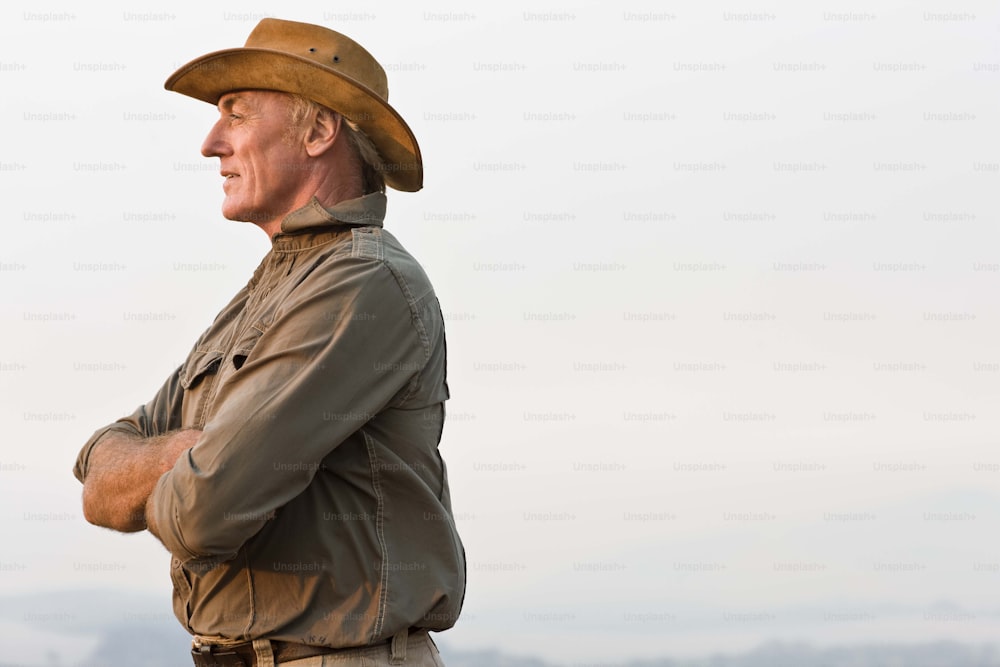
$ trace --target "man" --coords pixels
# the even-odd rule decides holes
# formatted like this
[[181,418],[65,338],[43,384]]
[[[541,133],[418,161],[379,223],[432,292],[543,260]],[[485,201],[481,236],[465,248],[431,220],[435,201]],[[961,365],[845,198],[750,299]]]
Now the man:
[[465,557],[454,523],[444,462],[438,453],[447,391],[443,319],[434,291],[420,266],[382,226],[386,185],[408,192],[422,187],[421,155],[409,127],[388,103],[385,72],[362,46],[324,27],[266,18],[253,30],[244,47],[211,53],[180,68],[166,83],[166,88],[217,105],[220,115],[201,148],[204,156],[220,158],[225,218],[254,223],[267,233],[273,245],[248,283],[220,313],[154,398],[131,415],[97,431],[81,450],[74,473],[84,483],[83,510],[88,522],[126,532],[148,529],[171,551],[175,615],[193,635],[195,665],[442,665],[428,634],[454,625],[465,593]]

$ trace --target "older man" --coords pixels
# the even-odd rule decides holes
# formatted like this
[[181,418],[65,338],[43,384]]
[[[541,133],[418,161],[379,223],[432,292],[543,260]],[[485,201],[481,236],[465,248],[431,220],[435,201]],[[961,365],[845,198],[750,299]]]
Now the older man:
[[218,106],[219,117],[203,143],[202,154],[220,159],[225,217],[258,225],[273,244],[249,282],[220,313],[153,399],[129,416],[98,430],[81,450],[74,473],[84,483],[83,504],[87,521],[121,531],[149,530],[171,551],[175,615],[194,636],[195,665],[441,665],[427,631],[448,629],[456,622],[464,595],[466,559],[452,516],[446,470],[438,449],[447,395],[444,326],[437,298],[422,268],[383,227],[386,185],[406,192],[421,189],[422,169],[418,146],[408,126],[388,103],[385,72],[364,48],[331,29],[267,18],[254,29],[244,47],[211,53],[178,69],[165,87]]

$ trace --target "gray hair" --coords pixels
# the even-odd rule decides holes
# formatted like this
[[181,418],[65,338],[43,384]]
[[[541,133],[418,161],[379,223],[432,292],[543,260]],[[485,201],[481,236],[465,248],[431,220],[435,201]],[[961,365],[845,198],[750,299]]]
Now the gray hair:
[[304,119],[314,110],[317,114],[327,113],[339,116],[344,120],[341,126],[361,166],[362,184],[364,194],[375,192],[385,192],[386,188],[383,175],[385,170],[383,161],[371,139],[352,121],[342,114],[301,95],[289,93],[290,132],[301,124]]

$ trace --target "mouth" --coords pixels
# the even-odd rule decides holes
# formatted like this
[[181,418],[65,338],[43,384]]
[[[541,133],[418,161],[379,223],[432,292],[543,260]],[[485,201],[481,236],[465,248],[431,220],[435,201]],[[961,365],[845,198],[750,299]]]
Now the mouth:
[[239,175],[233,172],[223,171],[219,174],[225,179],[230,179],[234,178],[238,176]]

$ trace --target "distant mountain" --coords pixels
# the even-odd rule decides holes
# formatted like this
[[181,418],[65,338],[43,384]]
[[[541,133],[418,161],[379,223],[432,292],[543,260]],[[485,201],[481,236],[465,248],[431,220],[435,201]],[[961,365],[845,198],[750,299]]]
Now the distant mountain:
[[[951,642],[941,642],[906,645],[864,645],[848,647],[818,648],[803,645],[774,642],[740,655],[720,654],[696,660],[683,660],[661,659],[620,663],[620,667],[995,667],[1000,665],[1000,655],[995,648],[969,646]],[[447,667],[560,667],[554,664],[532,659],[520,659],[494,652],[454,652],[442,650],[442,656]]]
[[97,646],[89,656],[77,663],[72,663],[74,667],[174,667],[193,665],[187,653],[190,646],[190,637],[175,620],[173,628],[146,625],[142,626],[123,624],[105,629]]
[[[667,659],[621,663],[623,667],[1000,667],[1000,656],[995,650],[946,642],[908,645],[874,645],[820,649],[808,646],[773,643],[741,655],[719,655],[698,660],[678,661]],[[183,649],[179,650],[173,633],[146,632],[135,634],[110,630],[90,657],[79,663],[77,667],[175,667],[189,664]],[[556,667],[560,666],[530,657],[519,657],[495,651],[472,652],[451,650],[445,646],[441,650],[446,667]]]

